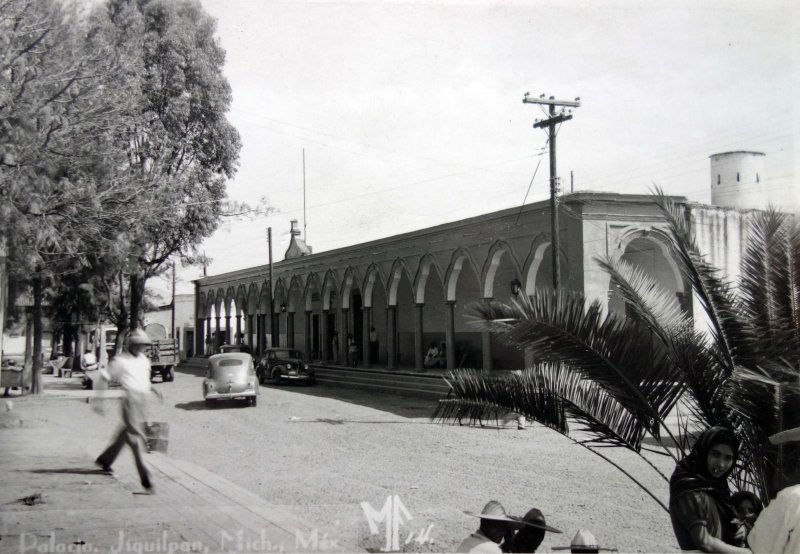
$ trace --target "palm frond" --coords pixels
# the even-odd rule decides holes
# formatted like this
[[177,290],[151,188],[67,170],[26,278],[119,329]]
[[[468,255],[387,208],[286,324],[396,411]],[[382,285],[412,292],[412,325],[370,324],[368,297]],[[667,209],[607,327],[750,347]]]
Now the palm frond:
[[716,352],[719,357],[720,366],[726,377],[732,373],[739,355],[746,355],[748,346],[752,340],[752,332],[739,316],[730,283],[721,278],[722,272],[707,262],[697,246],[685,207],[675,202],[665,195],[660,189],[656,189],[656,204],[664,216],[671,234],[674,252],[678,260],[682,274],[691,284],[696,296],[708,317],[713,341],[717,346]]
[[[750,349],[750,359],[741,361],[746,365],[776,354],[800,360],[800,333],[798,333],[797,292],[800,287],[799,276],[793,270],[793,254],[800,250],[800,234],[792,232],[787,215],[773,210],[755,214],[742,261],[742,270],[739,299],[746,318],[754,328],[753,339]],[[793,240],[799,241],[792,245]]]
[[597,382],[618,402],[642,421],[648,431],[657,438],[664,419],[671,409],[680,393],[680,387],[675,386],[676,368],[672,366],[663,349],[658,347],[647,330],[613,314],[603,317],[600,305],[594,301],[587,307],[584,297],[577,292],[543,290],[527,298],[521,298],[510,305],[493,302],[485,302],[471,306],[466,315],[473,325],[496,333],[504,342],[522,349],[531,348],[538,360],[563,363],[583,377]]

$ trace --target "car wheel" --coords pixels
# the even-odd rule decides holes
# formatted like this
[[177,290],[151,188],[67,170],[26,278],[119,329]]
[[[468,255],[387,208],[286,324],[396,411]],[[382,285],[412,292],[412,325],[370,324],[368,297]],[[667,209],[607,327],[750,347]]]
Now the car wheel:
[[276,385],[280,382],[280,376],[278,368],[274,368],[272,371],[272,379]]
[[171,382],[174,381],[174,372],[172,367],[171,366],[166,368],[162,374],[163,381],[167,382]]

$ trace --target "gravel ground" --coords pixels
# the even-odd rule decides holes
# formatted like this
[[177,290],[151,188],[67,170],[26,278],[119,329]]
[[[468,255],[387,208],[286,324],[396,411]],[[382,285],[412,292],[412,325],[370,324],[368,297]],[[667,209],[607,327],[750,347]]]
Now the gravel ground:
[[[619,471],[584,448],[539,425],[518,431],[515,422],[483,427],[442,425],[429,421],[436,402],[327,387],[264,386],[256,408],[224,403],[208,408],[202,402],[200,374],[192,370],[177,371],[175,382],[154,385],[164,394],[164,404],[153,403],[150,420],[170,423],[169,456],[194,462],[306,519],[308,524],[343,547],[379,551],[386,546],[385,522],[372,534],[362,504],[379,511],[390,496],[400,500],[405,510],[398,532],[401,551],[448,552],[477,528],[478,521],[463,511],[479,512],[488,499],[499,499],[510,513],[521,514],[535,506],[545,513],[548,523],[564,531],[564,535],[547,534],[540,553],[568,543],[579,528],[590,529],[601,544],[625,552],[678,552],[667,513]],[[88,451],[102,448],[118,423],[116,407],[99,416],[85,402],[25,398],[19,400],[31,410],[40,402],[61,402],[64,417],[84,433]],[[666,504],[668,484],[636,456],[616,449],[602,451],[637,476]],[[673,466],[669,458],[658,457],[653,460],[668,475]]]

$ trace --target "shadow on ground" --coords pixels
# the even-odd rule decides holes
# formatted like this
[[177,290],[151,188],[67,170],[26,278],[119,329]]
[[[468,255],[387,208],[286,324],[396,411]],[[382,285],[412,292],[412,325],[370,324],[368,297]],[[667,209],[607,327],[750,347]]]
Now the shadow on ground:
[[43,469],[25,470],[30,473],[41,474],[67,474],[90,475],[108,475],[108,472],[99,468],[45,468]]
[[216,400],[208,404],[203,400],[202,400],[188,402],[175,404],[176,408],[189,411],[210,410],[237,408],[245,408],[250,407],[248,402],[244,400]]

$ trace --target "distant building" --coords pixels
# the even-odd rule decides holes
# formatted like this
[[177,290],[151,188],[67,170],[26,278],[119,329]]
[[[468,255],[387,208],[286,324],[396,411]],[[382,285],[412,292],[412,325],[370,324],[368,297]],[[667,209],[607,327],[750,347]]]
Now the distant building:
[[165,338],[171,336],[177,339],[181,359],[184,360],[195,355],[196,351],[194,347],[195,340],[194,317],[194,294],[176,294],[175,299],[175,328],[172,332],[172,304],[167,304],[144,313],[144,323],[151,334],[156,326],[163,327],[163,334]]

